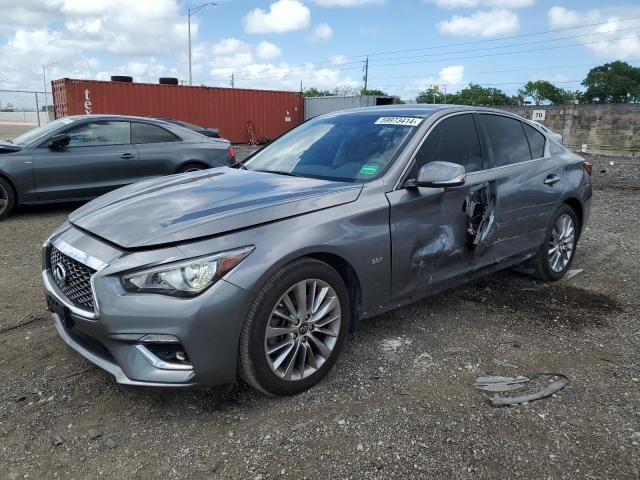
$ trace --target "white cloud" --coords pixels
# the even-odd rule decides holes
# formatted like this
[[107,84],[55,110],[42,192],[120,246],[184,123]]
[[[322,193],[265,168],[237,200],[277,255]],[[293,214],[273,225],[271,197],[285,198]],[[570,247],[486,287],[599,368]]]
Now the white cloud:
[[582,20],[579,13],[576,11],[569,10],[564,7],[558,6],[551,7],[547,13],[550,25],[553,29],[571,27],[579,24]]
[[550,27],[555,29],[576,27],[581,25],[593,25],[586,30],[580,30],[581,34],[590,32],[594,34],[580,37],[580,41],[598,57],[610,60],[635,60],[640,59],[640,34],[631,29],[640,27],[640,23],[637,19],[640,15],[640,8],[620,8],[596,9],[585,11],[570,10],[559,6],[553,6],[547,13]]
[[333,30],[331,26],[325,23],[316,26],[308,37],[309,40],[313,42],[326,41],[331,39],[333,35]]
[[259,59],[265,61],[273,60],[280,57],[282,53],[281,49],[274,44],[270,42],[266,41],[261,41],[256,48],[256,53]]
[[440,83],[454,85],[459,84],[463,82],[464,70],[464,66],[460,65],[455,65],[442,68],[439,73],[439,77]]
[[438,22],[437,27],[440,32],[455,35],[460,35],[489,37],[513,33],[519,29],[519,20],[518,15],[509,10],[503,9],[498,10],[484,11],[478,11],[469,16],[463,16],[455,15],[449,20]]
[[257,8],[249,12],[243,19],[244,30],[248,33],[253,34],[276,33],[282,33],[307,29],[310,23],[311,15],[310,9],[298,0],[279,0],[271,4],[268,11]]
[[379,5],[384,3],[386,0],[312,0],[317,4],[324,7],[349,7],[366,5],[375,4]]
[[346,64],[348,61],[347,57],[341,54],[334,54],[329,56],[329,61],[332,65],[337,66]]
[[466,8],[499,8],[516,9],[530,6],[534,4],[536,0],[422,0],[428,3],[432,3],[437,5],[438,7],[447,9]]

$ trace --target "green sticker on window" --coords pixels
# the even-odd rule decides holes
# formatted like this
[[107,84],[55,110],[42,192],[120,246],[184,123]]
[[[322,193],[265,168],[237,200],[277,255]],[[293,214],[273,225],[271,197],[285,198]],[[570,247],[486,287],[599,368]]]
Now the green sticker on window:
[[380,168],[376,165],[368,165],[364,164],[361,168],[359,173],[363,175],[375,175],[379,169]]

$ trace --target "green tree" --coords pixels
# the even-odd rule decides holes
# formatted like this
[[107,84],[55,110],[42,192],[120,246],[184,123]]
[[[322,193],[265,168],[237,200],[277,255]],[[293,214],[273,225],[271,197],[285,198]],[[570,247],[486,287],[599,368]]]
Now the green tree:
[[[428,88],[428,89],[421,91],[416,98],[416,103],[421,103],[425,104],[430,103],[445,103],[444,92],[436,91],[432,88]],[[448,95],[447,103],[455,103],[450,101],[451,96],[452,95]]]
[[319,89],[315,87],[312,87],[305,89],[303,93],[305,97],[331,96],[335,94],[330,91],[326,90],[319,90]]
[[625,62],[619,61],[614,62],[608,63],[590,70],[582,84],[586,89],[581,98],[588,103],[640,103],[640,67],[634,67]]
[[575,94],[561,88],[557,87],[552,83],[545,80],[537,80],[534,82],[527,82],[519,92],[523,100],[529,98],[530,98],[536,106],[544,103],[558,104],[562,104],[574,99],[575,98]]
[[379,89],[366,89],[365,91],[364,87],[360,92],[361,95],[366,96],[364,95],[377,96],[387,96],[389,95],[385,92]]

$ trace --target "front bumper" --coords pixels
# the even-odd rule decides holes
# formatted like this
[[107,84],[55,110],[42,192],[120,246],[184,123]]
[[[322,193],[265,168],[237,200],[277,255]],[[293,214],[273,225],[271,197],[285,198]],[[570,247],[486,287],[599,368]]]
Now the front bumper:
[[[124,263],[130,266],[133,261],[130,257],[125,262],[118,259],[109,262],[108,268],[97,272],[91,280],[98,308],[95,313],[86,312],[71,303],[58,288],[46,263],[43,272],[43,281],[48,305],[57,332],[66,343],[88,360],[113,375],[119,384],[165,387],[213,386],[235,381],[239,336],[251,299],[251,293],[221,279],[200,296],[184,299],[152,294],[127,294],[122,289],[117,275],[112,274],[118,270],[117,263]],[[153,352],[157,344],[150,345],[141,340],[148,335],[166,335],[174,337],[179,341],[180,350],[186,352],[188,362],[167,362]]]

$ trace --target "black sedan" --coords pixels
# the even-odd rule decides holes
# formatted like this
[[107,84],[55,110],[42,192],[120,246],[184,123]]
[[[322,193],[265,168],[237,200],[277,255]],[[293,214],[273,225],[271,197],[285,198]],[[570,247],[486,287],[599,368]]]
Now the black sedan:
[[111,190],[148,178],[235,164],[234,152],[229,141],[205,137],[190,130],[168,122],[141,117],[106,115],[82,115],[62,118],[28,132],[10,142],[0,142],[0,219],[4,218],[16,205],[92,199]]
[[215,128],[206,128],[195,124],[180,120],[168,118],[163,118],[159,120],[161,120],[175,124],[183,127],[211,138],[220,138],[220,133],[219,129]]

